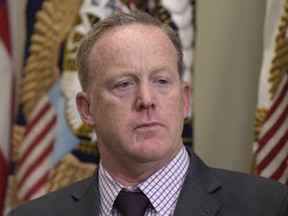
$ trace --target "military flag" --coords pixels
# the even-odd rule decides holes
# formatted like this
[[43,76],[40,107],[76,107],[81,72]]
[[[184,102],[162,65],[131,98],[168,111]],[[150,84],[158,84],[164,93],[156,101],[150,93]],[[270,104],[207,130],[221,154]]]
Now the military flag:
[[[194,26],[195,21],[194,10],[194,1],[182,1],[178,4],[165,0],[146,1],[118,0],[41,0],[28,0],[27,7],[27,31],[26,54],[23,67],[22,80],[20,91],[20,104],[17,119],[13,132],[13,182],[10,187],[11,192],[10,205],[14,207],[29,200],[91,175],[100,160],[97,148],[97,136],[92,129],[82,123],[77,111],[75,103],[75,93],[80,90],[75,61],[77,43],[90,28],[95,23],[113,13],[126,12],[138,8],[156,15],[164,22],[172,26],[179,36],[184,50],[184,79],[191,82],[192,78]],[[185,123],[183,140],[187,145],[191,145],[192,139],[191,117]]]
[[260,78],[258,103],[256,117],[256,134],[254,146],[255,158],[254,170],[256,174],[277,180],[288,185],[288,57],[287,53],[288,49],[288,1],[279,1],[267,0],[267,10],[265,22],[264,41],[264,51],[262,68]]

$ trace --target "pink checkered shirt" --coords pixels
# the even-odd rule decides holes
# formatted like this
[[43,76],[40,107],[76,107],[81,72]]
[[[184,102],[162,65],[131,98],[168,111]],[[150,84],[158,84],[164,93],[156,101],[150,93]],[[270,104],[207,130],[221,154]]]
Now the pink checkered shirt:
[[99,169],[99,180],[100,202],[100,216],[106,216],[110,215],[115,216],[121,215],[116,208],[113,207],[114,200],[115,200],[118,194],[123,188],[127,190],[141,190],[149,199],[151,204],[145,212],[145,216],[166,216],[173,215],[181,188],[187,173],[188,168],[190,160],[189,156],[184,146],[183,146],[182,150],[167,164],[164,167],[147,179],[139,184],[137,188],[125,188],[113,179],[103,167],[100,160]]

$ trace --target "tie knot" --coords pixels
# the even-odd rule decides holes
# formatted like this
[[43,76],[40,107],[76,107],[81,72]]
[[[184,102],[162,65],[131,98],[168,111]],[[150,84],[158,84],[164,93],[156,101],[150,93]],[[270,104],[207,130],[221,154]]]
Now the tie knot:
[[122,190],[118,195],[114,203],[114,206],[121,212],[123,216],[144,216],[145,212],[149,205],[149,200],[144,193],[140,191],[138,192],[124,191]]

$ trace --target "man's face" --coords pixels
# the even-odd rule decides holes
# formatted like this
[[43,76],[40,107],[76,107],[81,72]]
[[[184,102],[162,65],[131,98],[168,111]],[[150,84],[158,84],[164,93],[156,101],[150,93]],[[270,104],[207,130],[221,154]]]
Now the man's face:
[[173,45],[163,31],[159,28],[137,24],[132,24],[111,30],[101,37],[93,47],[89,59],[89,66],[91,81],[88,93],[79,93],[77,99],[78,109],[82,112],[80,107],[84,105],[82,117],[83,121],[95,129],[100,153],[103,163],[108,166],[130,166],[132,162],[149,163],[166,163],[178,153],[182,146],[181,136],[183,124],[183,120],[189,112],[189,84],[181,82],[177,69],[177,53]]

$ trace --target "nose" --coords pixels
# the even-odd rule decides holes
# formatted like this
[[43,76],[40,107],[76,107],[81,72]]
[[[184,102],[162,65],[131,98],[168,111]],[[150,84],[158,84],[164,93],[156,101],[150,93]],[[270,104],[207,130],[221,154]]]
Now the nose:
[[148,85],[144,85],[140,86],[137,93],[136,106],[137,111],[146,110],[151,108],[154,109],[155,107],[155,94],[154,96],[152,89],[150,88],[152,87],[147,84]]

